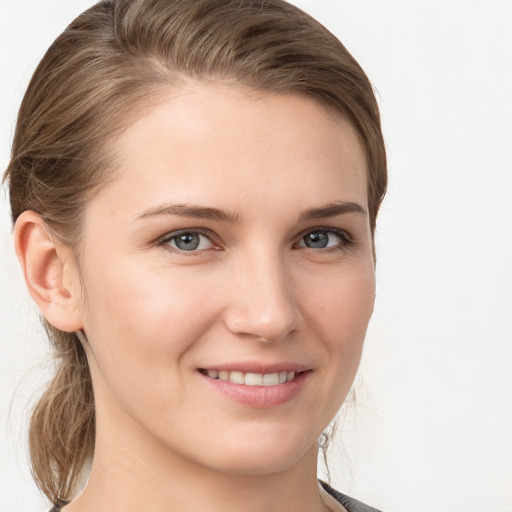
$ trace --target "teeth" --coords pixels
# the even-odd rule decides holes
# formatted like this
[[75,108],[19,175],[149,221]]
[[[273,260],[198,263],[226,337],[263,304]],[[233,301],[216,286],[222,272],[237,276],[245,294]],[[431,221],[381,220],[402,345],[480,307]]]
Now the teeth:
[[266,386],[271,386],[278,385],[279,383],[279,373],[273,373],[271,374],[264,374],[262,377],[263,385]]
[[229,381],[233,383],[240,384],[244,384],[244,373],[236,371],[232,371],[231,373],[230,371]]
[[267,374],[250,373],[246,373],[235,371],[230,372],[226,371],[207,370],[208,377],[238,384],[244,384],[250,386],[273,386],[292,381],[295,377],[296,373],[292,371],[288,372],[284,371]]
[[246,385],[253,386],[262,386],[263,384],[263,376],[262,374],[252,373],[246,373],[245,376],[244,382]]

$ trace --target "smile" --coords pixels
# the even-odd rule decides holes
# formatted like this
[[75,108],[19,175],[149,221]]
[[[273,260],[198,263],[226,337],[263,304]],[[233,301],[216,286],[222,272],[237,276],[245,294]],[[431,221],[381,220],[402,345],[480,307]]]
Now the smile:
[[215,367],[197,369],[204,382],[213,390],[228,399],[244,406],[267,409],[287,403],[299,395],[310,379],[313,372],[312,368],[301,364],[293,363],[277,362],[269,364],[262,364],[257,362],[240,361],[231,363],[225,363]]
[[250,386],[264,386],[266,387],[275,386],[293,381],[297,375],[304,372],[285,371],[270,373],[246,373],[239,371],[229,371],[207,370],[201,369],[200,372],[212,379],[217,379],[223,381]]

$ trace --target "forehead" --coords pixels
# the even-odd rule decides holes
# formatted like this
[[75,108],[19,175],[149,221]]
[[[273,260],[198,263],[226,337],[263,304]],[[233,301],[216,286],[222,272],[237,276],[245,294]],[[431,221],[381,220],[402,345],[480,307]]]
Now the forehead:
[[118,156],[116,178],[102,189],[99,195],[114,195],[117,203],[128,202],[131,208],[143,208],[152,202],[172,201],[185,202],[228,202],[234,209],[257,199],[270,208],[284,201],[284,192],[298,202],[356,200],[366,206],[366,160],[364,150],[355,131],[348,121],[311,98],[293,94],[268,94],[232,87],[195,84],[160,97],[157,105],[141,111],[137,119],[122,132],[115,142],[115,152]]

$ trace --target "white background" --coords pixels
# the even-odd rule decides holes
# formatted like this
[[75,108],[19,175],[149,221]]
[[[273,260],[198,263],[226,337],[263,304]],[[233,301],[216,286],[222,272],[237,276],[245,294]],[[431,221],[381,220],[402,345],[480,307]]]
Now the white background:
[[[357,58],[375,85],[381,106],[389,159],[390,185],[377,233],[378,267],[378,293],[376,309],[369,331],[356,402],[339,428],[339,440],[330,459],[336,487],[389,512],[512,512],[512,0],[432,0],[428,1],[328,0],[299,0],[295,1],[329,27]],[[46,505],[29,477],[24,429],[30,403],[49,374],[46,342],[38,325],[37,313],[27,297],[13,254],[8,208],[2,191],[0,213],[0,511],[19,512],[43,510]],[[0,0],[0,168],[6,168],[16,111],[32,71],[48,45],[74,16],[93,3],[85,0]]]

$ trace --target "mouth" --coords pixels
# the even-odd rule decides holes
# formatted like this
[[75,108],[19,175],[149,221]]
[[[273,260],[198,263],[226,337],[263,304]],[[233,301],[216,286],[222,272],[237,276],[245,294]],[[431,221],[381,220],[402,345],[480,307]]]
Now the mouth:
[[210,389],[231,401],[248,407],[259,409],[267,409],[288,403],[293,403],[294,399],[300,395],[302,391],[307,385],[314,370],[309,366],[291,362],[282,362],[265,363],[254,361],[235,361],[208,367],[197,368],[197,372]]
[[279,385],[289,383],[297,379],[303,374],[311,370],[299,371],[282,371],[270,373],[259,373],[235,371],[204,369],[199,369],[199,372],[211,379],[228,382],[241,385],[256,387],[270,387]]

